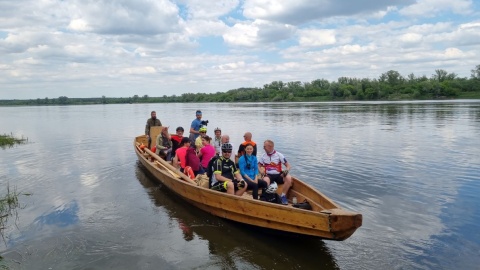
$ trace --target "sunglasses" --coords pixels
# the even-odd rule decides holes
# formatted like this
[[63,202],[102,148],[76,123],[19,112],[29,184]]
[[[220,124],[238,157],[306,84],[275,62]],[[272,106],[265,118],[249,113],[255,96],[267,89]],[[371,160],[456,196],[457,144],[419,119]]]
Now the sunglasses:
[[223,153],[231,153],[233,151],[226,150],[222,150]]

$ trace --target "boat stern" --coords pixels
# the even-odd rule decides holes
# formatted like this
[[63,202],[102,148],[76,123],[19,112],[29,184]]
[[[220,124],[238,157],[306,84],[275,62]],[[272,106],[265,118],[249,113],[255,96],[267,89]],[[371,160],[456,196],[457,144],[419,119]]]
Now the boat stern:
[[331,209],[327,210],[321,211],[322,213],[329,214],[330,230],[331,233],[334,234],[334,240],[344,240],[351,236],[358,228],[362,226],[363,221],[363,217],[361,214],[340,209]]

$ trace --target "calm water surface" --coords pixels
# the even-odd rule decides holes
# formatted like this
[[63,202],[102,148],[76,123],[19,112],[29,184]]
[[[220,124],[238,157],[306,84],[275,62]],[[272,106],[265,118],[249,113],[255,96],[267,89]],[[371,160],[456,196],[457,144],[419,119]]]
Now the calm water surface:
[[[446,101],[439,102],[294,103],[220,104],[140,104],[50,107],[0,107],[0,132],[28,137],[30,143],[0,150],[0,195],[6,194],[7,186],[32,196],[19,195],[20,205],[5,222],[0,248],[0,266],[15,269],[343,269],[478,269],[480,255],[480,101]],[[179,124],[187,129],[197,109],[201,109],[205,120],[210,120],[208,135],[219,125],[237,147],[245,131],[252,131],[254,140],[260,143],[269,138],[276,142],[276,149],[286,155],[293,167],[291,173],[313,185],[346,209],[363,213],[363,226],[348,240],[341,242],[324,241],[317,239],[283,237],[213,217],[187,204],[156,182],[137,161],[132,144],[134,136],[142,134],[151,110],[155,110],[164,125],[169,125],[172,132]]]

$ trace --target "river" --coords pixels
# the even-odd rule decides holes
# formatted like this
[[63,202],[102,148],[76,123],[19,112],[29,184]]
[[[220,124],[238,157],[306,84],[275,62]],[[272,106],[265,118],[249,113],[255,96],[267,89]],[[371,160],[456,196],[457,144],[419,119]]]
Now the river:
[[[0,107],[0,133],[28,137],[28,143],[0,150],[0,195],[6,194],[7,187],[18,192],[19,205],[5,221],[0,248],[0,266],[12,269],[342,269],[478,269],[480,255],[480,101],[457,100],[452,101],[281,103],[140,104],[30,107]],[[209,121],[207,134],[211,135],[218,125],[238,148],[245,130],[252,132],[254,141],[261,145],[265,139],[272,139],[278,151],[282,152],[292,165],[291,173],[318,189],[346,209],[363,214],[363,225],[347,240],[340,242],[290,237],[268,233],[212,216],[187,204],[160,184],[139,164],[133,150],[133,137],[143,134],[146,121],[152,109],[172,133],[178,125],[188,129],[197,109],[203,110],[203,119]]]

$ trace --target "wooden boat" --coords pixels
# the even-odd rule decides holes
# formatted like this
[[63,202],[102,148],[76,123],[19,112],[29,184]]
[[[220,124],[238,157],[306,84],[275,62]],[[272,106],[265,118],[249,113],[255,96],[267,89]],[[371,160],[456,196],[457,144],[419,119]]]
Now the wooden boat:
[[[242,196],[236,196],[202,187],[193,180],[177,170],[170,164],[142,145],[147,145],[146,135],[135,137],[134,148],[139,160],[152,175],[165,186],[196,207],[219,217],[242,223],[280,231],[323,238],[333,240],[344,240],[351,236],[362,224],[362,214],[344,210],[323,194],[299,179],[292,177],[293,183],[287,195],[289,201],[288,205],[275,204],[253,199],[250,193],[246,193]],[[293,207],[291,201],[294,195],[300,203],[306,199],[312,207],[311,211]],[[281,193],[280,185],[277,192]]]

